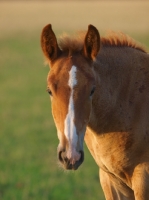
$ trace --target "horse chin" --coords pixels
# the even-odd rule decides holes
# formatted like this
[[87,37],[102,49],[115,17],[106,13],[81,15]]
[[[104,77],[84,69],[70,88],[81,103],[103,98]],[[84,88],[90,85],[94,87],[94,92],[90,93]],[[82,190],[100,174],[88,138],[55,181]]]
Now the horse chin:
[[84,152],[82,151],[79,152],[80,154],[81,155],[79,160],[78,160],[74,163],[71,162],[66,156],[66,152],[64,151],[60,151],[58,155],[59,159],[60,162],[65,170],[77,170],[82,163],[83,163],[84,159]]

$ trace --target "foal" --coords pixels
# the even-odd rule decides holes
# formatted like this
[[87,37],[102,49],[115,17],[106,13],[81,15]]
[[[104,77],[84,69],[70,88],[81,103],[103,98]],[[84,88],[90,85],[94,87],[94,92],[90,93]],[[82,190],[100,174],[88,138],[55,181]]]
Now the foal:
[[145,50],[130,38],[123,34],[113,34],[106,38],[101,38],[97,29],[90,24],[87,32],[83,34],[79,34],[78,37],[67,37],[63,38],[58,42],[50,24],[43,29],[41,37],[41,44],[43,52],[50,66],[50,71],[47,78],[48,90],[51,97],[52,107],[52,112],[57,130],[59,140],[58,153],[59,160],[65,169],[75,170],[80,166],[84,159],[83,144],[84,139],[91,153],[100,169],[100,180],[106,199],[107,200],[149,200],[149,56]]

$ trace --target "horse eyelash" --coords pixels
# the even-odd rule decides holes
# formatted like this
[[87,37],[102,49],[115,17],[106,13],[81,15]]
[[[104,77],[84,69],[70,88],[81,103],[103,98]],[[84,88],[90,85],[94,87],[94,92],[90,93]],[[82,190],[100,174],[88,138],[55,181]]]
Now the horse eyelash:
[[46,91],[51,95],[49,96],[52,96],[52,92],[51,91],[48,87]]

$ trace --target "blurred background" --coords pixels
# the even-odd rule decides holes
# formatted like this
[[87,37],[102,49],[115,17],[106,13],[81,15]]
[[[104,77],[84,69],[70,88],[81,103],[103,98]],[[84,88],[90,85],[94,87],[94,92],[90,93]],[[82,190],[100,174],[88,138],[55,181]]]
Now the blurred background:
[[110,0],[108,1],[84,1],[62,1],[47,1],[6,1],[0,1],[0,100],[0,199],[5,200],[78,200],[84,199],[89,200],[104,199],[103,193],[100,186],[98,175],[98,168],[85,145],[85,161],[77,171],[73,172],[66,172],[61,169],[57,163],[57,154],[56,156],[58,141],[56,131],[51,114],[49,96],[46,92],[46,78],[49,70],[48,66],[44,66],[44,61],[42,52],[40,46],[40,36],[42,28],[47,24],[51,23],[57,36],[65,32],[71,33],[80,30],[87,30],[88,24],[92,24],[97,27],[101,35],[105,34],[107,30],[121,31],[128,34],[141,43],[149,49],[149,1],[119,1]]

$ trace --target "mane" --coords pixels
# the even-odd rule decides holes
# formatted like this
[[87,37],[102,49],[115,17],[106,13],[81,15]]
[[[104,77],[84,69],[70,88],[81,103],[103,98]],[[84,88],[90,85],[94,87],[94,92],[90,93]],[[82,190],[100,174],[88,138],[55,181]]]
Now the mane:
[[[121,32],[117,32],[110,31],[107,35],[106,37],[101,37],[101,46],[106,47],[128,47],[136,49],[142,52],[148,53],[147,52],[143,46],[127,35]],[[76,52],[80,51],[83,47],[85,37],[86,33],[87,32],[79,32],[78,34],[70,36],[66,34],[64,34],[59,38],[58,43],[61,50],[66,51],[72,52]]]
[[101,40],[103,46],[108,46],[123,47],[128,47],[136,49],[143,52],[147,53],[147,52],[143,46],[134,40],[134,39],[127,35],[121,32],[116,32],[118,33],[111,31],[107,34],[107,36],[106,37],[102,37]]
[[76,52],[80,51],[83,47],[85,37],[86,33],[87,32],[82,32],[84,31],[80,32],[79,32],[75,35],[67,35],[65,32],[60,38],[59,36],[58,43],[58,44],[61,50],[66,51]]

